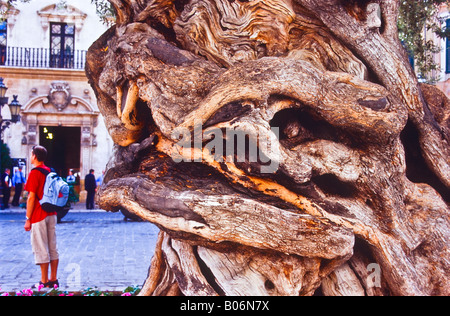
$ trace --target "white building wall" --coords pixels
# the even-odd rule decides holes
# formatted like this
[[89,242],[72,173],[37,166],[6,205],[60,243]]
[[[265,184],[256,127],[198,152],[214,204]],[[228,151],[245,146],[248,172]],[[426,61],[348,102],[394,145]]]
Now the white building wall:
[[[98,115],[95,125],[91,126],[91,146],[83,145],[81,149],[82,170],[80,170],[82,180],[89,169],[95,169],[98,177],[104,169],[113,151],[113,142],[105,126],[103,117],[99,113],[95,95],[88,82],[83,70],[61,69],[24,68],[0,66],[0,74],[8,88],[7,95],[11,101],[13,95],[18,95],[23,108],[39,96],[44,96],[49,94],[51,82],[60,80],[67,81],[70,86],[70,91],[73,97],[81,98],[88,103]],[[18,2],[15,6],[19,13],[13,16],[8,17],[8,34],[7,43],[8,47],[50,48],[50,28],[44,19],[37,13],[48,6],[59,3],[61,0],[33,0],[27,4]],[[85,20],[76,20],[75,50],[87,50],[97,38],[101,36],[107,29],[96,13],[96,9],[90,0],[67,0],[66,4],[75,8],[86,15]],[[27,121],[23,119],[21,123],[13,124],[3,133],[3,140],[10,149],[12,158],[26,158],[29,162],[29,151],[30,147]],[[9,109],[6,105],[1,112],[3,119],[11,118]],[[67,18],[57,22],[73,23]],[[40,142],[38,135],[36,143]],[[24,140],[29,142],[24,144]]]
[[[18,47],[45,48],[50,48],[49,30],[43,30],[42,20],[37,12],[50,5],[57,4],[60,0],[33,0],[28,3],[24,3],[18,2],[15,6],[20,12],[12,29],[8,29],[8,45]],[[81,29],[76,35],[76,45],[75,49],[80,50],[87,50],[96,39],[106,31],[107,27],[101,23],[96,11],[95,7],[90,0],[66,0],[67,4],[74,7],[87,14],[86,18]],[[60,21],[63,22],[70,23],[70,21]]]

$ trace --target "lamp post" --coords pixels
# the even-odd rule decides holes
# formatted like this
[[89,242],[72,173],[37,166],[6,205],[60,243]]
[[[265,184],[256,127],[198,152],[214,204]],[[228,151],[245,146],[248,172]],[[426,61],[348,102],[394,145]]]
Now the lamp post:
[[[4,105],[8,104],[9,98],[5,96],[8,89],[4,83],[4,79],[0,76],[0,126],[1,130],[0,139],[0,173],[3,174],[2,163],[1,150],[3,146],[3,134],[4,130],[9,127],[11,123],[16,123],[20,121],[20,114],[21,106],[18,100],[17,101],[18,96],[16,95],[13,96],[13,101],[9,105],[10,110],[11,114],[11,119],[4,119],[1,115],[1,110]],[[1,185],[3,185],[3,179],[2,181]]]
[[1,106],[8,103],[8,99],[9,98],[5,97],[6,92],[8,89],[4,83],[3,81],[4,79],[0,77],[0,102]]
[[20,121],[20,115],[21,105],[17,99],[18,97],[18,95],[13,95],[13,101],[9,104],[11,115],[11,121],[12,123],[16,123]]

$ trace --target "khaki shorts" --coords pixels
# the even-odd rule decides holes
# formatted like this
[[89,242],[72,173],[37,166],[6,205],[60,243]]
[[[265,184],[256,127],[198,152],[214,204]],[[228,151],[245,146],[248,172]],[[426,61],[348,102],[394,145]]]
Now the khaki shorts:
[[31,235],[31,244],[35,259],[35,262],[37,265],[47,263],[51,261],[59,259],[59,255],[57,247],[56,237],[56,233],[57,215],[53,216],[48,216],[40,222],[32,224]]

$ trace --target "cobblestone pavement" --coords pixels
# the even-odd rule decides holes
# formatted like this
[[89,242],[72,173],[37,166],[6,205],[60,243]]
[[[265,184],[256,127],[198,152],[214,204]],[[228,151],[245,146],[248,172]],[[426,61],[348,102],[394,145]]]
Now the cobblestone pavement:
[[[131,285],[142,285],[146,278],[155,247],[157,236],[159,231],[157,227],[147,222],[124,221],[122,213],[110,213],[100,210],[89,211],[81,209],[78,205],[63,218],[62,223],[57,225],[57,236],[60,258],[58,278],[61,290],[78,291],[92,287],[97,287],[101,290],[120,291]],[[27,288],[40,280],[40,268],[35,265],[30,242],[30,234],[23,229],[25,214],[25,210],[17,208],[0,212],[0,288],[4,291],[15,291]]]

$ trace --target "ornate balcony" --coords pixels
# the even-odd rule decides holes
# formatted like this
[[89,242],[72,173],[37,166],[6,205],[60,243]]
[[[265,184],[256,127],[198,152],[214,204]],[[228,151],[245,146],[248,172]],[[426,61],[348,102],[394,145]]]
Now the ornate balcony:
[[77,70],[84,69],[86,60],[86,55],[87,51],[81,50],[53,50],[45,48],[7,47],[0,45],[0,66],[31,68],[48,68],[71,69],[75,69]]

